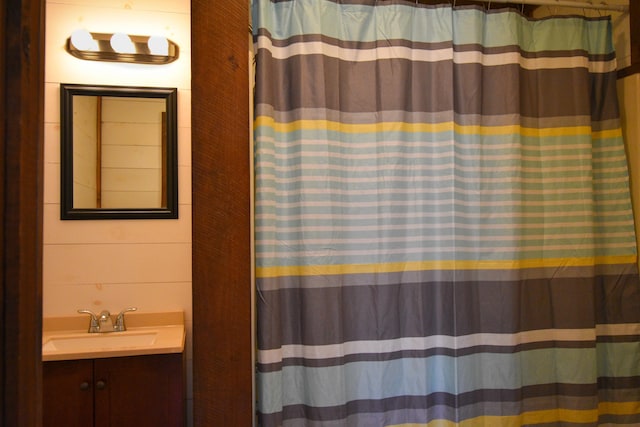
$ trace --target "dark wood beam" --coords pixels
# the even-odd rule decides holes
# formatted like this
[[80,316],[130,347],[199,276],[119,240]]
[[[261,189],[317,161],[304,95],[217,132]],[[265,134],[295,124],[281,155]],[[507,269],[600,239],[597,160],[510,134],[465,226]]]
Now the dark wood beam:
[[629,0],[629,11],[630,39],[631,65],[618,71],[617,76],[619,78],[623,78],[640,72],[640,1],[634,0]]
[[640,66],[640,2],[636,0],[630,0],[629,5],[630,38],[631,54],[631,59],[632,65]]
[[[4,207],[5,202],[4,189],[7,179],[5,171],[5,159],[4,154],[6,143],[6,135],[5,130],[6,120],[2,119],[6,117],[6,102],[0,102],[0,134],[2,137],[0,140],[0,203],[2,204],[0,208],[0,222],[3,226],[0,229],[0,237],[4,243]],[[0,100],[6,100],[6,54],[6,26],[7,28],[6,17],[7,7],[3,4],[4,6],[0,8],[0,28],[2,32],[0,35]],[[5,404],[5,385],[4,372],[6,368],[5,355],[5,332],[6,326],[0,327],[0,385],[0,402],[0,424],[4,426],[7,420],[7,413],[4,408]],[[0,293],[0,319],[4,320],[4,262],[0,262],[0,274],[2,275],[3,283]],[[4,244],[0,248],[0,260],[4,260]]]
[[0,294],[0,320],[2,324],[0,360],[2,365],[1,382],[2,411],[0,425],[6,426],[35,427],[41,426],[41,392],[42,244],[43,137],[44,51],[44,0],[7,0],[2,3],[0,14],[0,71],[0,130],[2,134],[0,145],[0,210],[2,242],[2,262],[0,266],[2,278],[2,290]]
[[193,242],[193,363],[194,427],[224,426],[249,427],[253,419],[252,374],[254,369],[252,364],[251,275],[250,194],[249,74],[248,62],[249,46],[249,10],[247,1],[209,0],[191,0],[192,28],[192,172]]
[[637,63],[633,63],[629,66],[622,69],[618,70],[617,74],[617,78],[619,79],[630,76],[634,74],[640,73],[640,62],[635,62]]

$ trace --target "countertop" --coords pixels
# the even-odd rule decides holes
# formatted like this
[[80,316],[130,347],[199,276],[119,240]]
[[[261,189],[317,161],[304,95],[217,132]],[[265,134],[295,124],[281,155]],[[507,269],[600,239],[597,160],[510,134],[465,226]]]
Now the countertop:
[[[125,314],[125,323],[128,329],[122,332],[88,333],[89,315],[81,315],[43,318],[42,355],[43,361],[86,359],[156,354],[180,353],[184,350],[185,340],[184,313],[179,311],[154,313],[133,312]],[[63,343],[72,343],[67,345]]]

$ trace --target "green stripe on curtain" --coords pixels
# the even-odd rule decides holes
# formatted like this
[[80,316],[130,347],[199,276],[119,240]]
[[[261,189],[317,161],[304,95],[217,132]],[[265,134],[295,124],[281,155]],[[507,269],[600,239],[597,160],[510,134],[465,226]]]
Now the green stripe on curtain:
[[621,134],[616,94],[616,63],[609,18],[568,17],[532,20],[513,10],[486,11],[478,7],[427,6],[408,1],[254,0],[252,6],[256,54],[255,135],[255,205],[258,330],[257,376],[258,418],[261,426],[537,426],[634,425],[640,424],[640,287],[626,157]]

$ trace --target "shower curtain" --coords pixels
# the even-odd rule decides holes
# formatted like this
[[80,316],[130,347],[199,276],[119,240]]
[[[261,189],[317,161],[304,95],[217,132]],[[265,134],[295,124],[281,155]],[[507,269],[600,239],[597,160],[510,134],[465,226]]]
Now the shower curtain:
[[616,64],[610,19],[573,16],[533,20],[513,9],[487,10],[476,6],[424,5],[402,0],[252,0],[253,28],[256,57],[255,122],[255,236],[257,295],[257,411],[260,426],[352,427],[403,426],[553,426],[640,425],[640,292],[626,156],[621,135],[616,94]]

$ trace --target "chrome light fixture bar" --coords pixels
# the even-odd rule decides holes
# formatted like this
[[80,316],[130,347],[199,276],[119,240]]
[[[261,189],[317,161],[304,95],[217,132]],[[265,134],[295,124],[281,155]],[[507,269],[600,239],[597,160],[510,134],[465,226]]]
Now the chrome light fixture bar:
[[179,53],[178,45],[165,37],[151,36],[128,35],[123,33],[95,33],[84,30],[77,30],[66,40],[66,50],[75,57],[86,60],[121,62],[147,64],[168,64],[178,59]]

